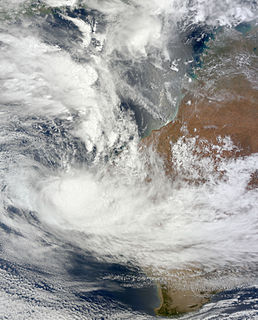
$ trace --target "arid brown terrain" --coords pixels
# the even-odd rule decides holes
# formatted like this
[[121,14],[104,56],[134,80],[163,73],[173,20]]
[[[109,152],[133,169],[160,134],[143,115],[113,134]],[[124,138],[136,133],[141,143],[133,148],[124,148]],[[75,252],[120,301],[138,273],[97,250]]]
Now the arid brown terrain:
[[[151,147],[163,158],[166,172],[169,176],[174,177],[178,175],[173,153],[173,148],[178,142],[185,143],[189,140],[193,141],[194,146],[191,150],[198,155],[196,162],[202,158],[211,158],[215,166],[222,161],[229,159],[236,159],[240,157],[245,157],[258,152],[258,95],[257,84],[254,78],[250,79],[257,61],[257,57],[253,52],[253,44],[238,37],[231,43],[226,43],[224,47],[211,52],[211,57],[206,58],[206,65],[199,71],[198,79],[194,81],[193,87],[186,91],[185,95],[178,109],[178,113],[175,119],[161,128],[154,131],[142,141],[142,145]],[[160,285],[159,290],[162,302],[160,308],[156,309],[157,315],[174,315],[196,310],[209,300],[212,292],[199,292],[185,286],[180,289],[180,277],[176,277],[173,270],[167,285]],[[258,188],[258,173],[256,169],[250,176],[249,182],[246,186],[247,190]],[[204,173],[200,180],[200,176],[195,180],[192,176],[183,178],[190,183],[204,182],[206,178]],[[187,284],[188,273],[182,270],[182,277]],[[225,141],[230,142],[230,146],[225,145]],[[224,73],[224,68],[229,71]],[[198,276],[194,279],[198,281]],[[224,63],[223,67],[220,61]]]

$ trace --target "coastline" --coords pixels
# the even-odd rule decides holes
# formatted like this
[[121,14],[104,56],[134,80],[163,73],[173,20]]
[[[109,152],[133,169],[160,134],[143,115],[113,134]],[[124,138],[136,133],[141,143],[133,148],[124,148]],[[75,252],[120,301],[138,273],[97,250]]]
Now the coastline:
[[[258,92],[252,81],[242,73],[241,69],[234,73],[226,76],[217,61],[211,56],[206,58],[213,73],[209,74],[205,68],[199,70],[198,79],[194,80],[190,89],[182,100],[175,119],[159,129],[152,131],[150,135],[141,140],[141,147],[152,148],[163,159],[165,172],[172,179],[181,179],[184,183],[195,184],[205,183],[209,178],[206,171],[200,173],[198,166],[202,159],[209,159],[215,173],[219,179],[223,179],[224,171],[218,171],[218,167],[224,162],[235,160],[239,158],[243,159],[258,152]],[[197,276],[194,268],[190,270],[182,270],[176,277],[173,271],[166,285],[157,280],[157,288],[160,299],[160,306],[154,310],[157,316],[177,316],[200,309],[204,304],[208,303],[213,295],[220,291],[218,288],[204,291],[191,289],[192,280],[202,282],[202,276]],[[221,61],[237,56],[241,52],[248,52],[252,54],[253,47],[250,40],[245,41],[241,36],[235,41],[226,44],[217,57]],[[191,166],[184,176],[176,164],[176,146],[180,143],[188,148],[186,154],[190,156],[192,151],[195,157]],[[246,191],[258,188],[258,170],[250,174],[249,181],[246,185]],[[197,168],[198,175],[188,175],[190,171]],[[211,86],[207,85],[206,80],[207,74],[212,82]],[[192,143],[188,149],[189,140]]]
[[189,290],[177,290],[167,286],[158,284],[158,291],[161,303],[159,307],[154,309],[157,316],[165,316],[169,317],[174,316],[179,316],[191,312],[198,310],[205,304],[209,302],[211,297],[215,292],[207,293],[209,292],[196,292]]

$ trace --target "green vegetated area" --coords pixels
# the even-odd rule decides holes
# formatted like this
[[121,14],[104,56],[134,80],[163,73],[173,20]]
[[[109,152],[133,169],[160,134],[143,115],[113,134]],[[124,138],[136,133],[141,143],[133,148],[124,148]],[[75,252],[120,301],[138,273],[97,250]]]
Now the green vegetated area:
[[0,7],[1,10],[0,15],[0,20],[7,20],[14,21],[19,19],[22,17],[33,17],[37,16],[44,17],[48,15],[53,14],[57,12],[61,12],[65,13],[68,7],[67,6],[63,6],[57,7],[47,6],[46,4],[39,0],[32,0],[24,2],[15,8],[13,8],[10,6],[6,5],[4,9]]
[[165,316],[169,317],[174,316],[179,316],[183,314],[185,314],[184,313],[177,311],[179,310],[175,307],[173,307],[173,301],[168,292],[168,290],[166,286],[164,285],[162,285],[160,289],[160,296],[161,294],[162,303],[160,307],[155,310],[155,311],[158,316]]
[[9,20],[10,21],[14,21],[21,18],[21,17],[28,16],[28,17],[35,16],[41,16],[43,17],[50,14],[57,9],[53,7],[50,7],[39,1],[28,1],[21,4],[17,7],[13,8],[7,5],[6,6],[5,8],[1,8],[0,16],[0,20],[3,21]]

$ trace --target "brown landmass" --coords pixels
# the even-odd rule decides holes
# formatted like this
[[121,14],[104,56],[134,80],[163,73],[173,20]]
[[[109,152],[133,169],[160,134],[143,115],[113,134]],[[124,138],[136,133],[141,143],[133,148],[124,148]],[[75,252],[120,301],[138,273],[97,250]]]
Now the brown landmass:
[[[173,269],[160,271],[157,273],[150,268],[145,270],[146,274],[157,283],[158,292],[160,300],[160,306],[155,309],[156,316],[165,316],[170,317],[182,315],[186,313],[195,311],[201,308],[204,304],[208,303],[213,295],[220,290],[213,286],[207,285],[207,280],[214,275],[213,272],[204,272],[204,270],[198,267],[189,266],[182,269]],[[200,279],[202,283],[200,290]],[[203,281],[205,277],[206,281]]]
[[167,284],[165,285],[159,285],[159,293],[161,301],[161,304],[159,308],[155,309],[156,314],[160,316],[177,316],[185,313],[190,312],[197,310],[201,307],[206,303],[210,301],[211,293],[209,292],[200,292],[189,290],[177,290],[173,288],[173,284]]
[[[167,174],[172,175],[176,174],[173,167],[171,148],[171,144],[176,143],[180,137],[184,139],[195,137],[196,148],[202,148],[214,145],[219,145],[221,140],[217,138],[230,137],[233,143],[236,147],[231,150],[215,149],[209,148],[209,152],[203,152],[202,157],[214,157],[216,162],[224,158],[234,158],[247,156],[258,151],[258,96],[257,91],[253,89],[245,79],[239,77],[232,83],[230,83],[230,99],[219,102],[210,100],[206,97],[201,99],[197,99],[188,94],[183,100],[176,119],[160,129],[152,132],[150,136],[144,139],[143,143],[148,146],[152,145],[155,150],[163,157]],[[214,292],[208,291],[192,290],[188,285],[180,287],[180,278],[175,280],[174,276],[175,272],[171,272],[171,279],[164,285],[158,283],[159,293],[161,300],[161,306],[155,310],[156,314],[162,316],[168,316],[179,315],[188,312],[195,311],[208,302]],[[258,170],[251,174],[247,189],[258,188]],[[188,273],[184,273],[181,278],[188,278]],[[190,105],[188,101],[192,101]],[[194,280],[198,281],[198,277]]]
[[[253,49],[257,47],[256,38],[250,32],[249,37],[242,37],[237,31],[234,35],[232,31],[227,39],[227,33],[217,36],[222,38],[215,41],[215,45],[210,44],[209,54],[203,57],[204,66],[197,71],[198,80],[193,81],[186,89],[185,95],[178,110],[176,118],[168,124],[158,130],[154,130],[150,135],[142,140],[142,147],[151,147],[163,158],[166,172],[171,178],[179,176],[182,172],[177,171],[174,154],[175,150],[173,146],[180,142],[187,144],[189,140],[193,141],[193,146],[190,151],[197,155],[190,164],[193,168],[199,161],[205,158],[211,161],[215,171],[221,162],[228,159],[236,159],[240,157],[245,157],[258,152],[258,89],[256,72],[257,62],[257,55]],[[171,271],[165,285],[158,281],[159,292],[161,299],[161,306],[155,310],[157,315],[168,316],[177,315],[199,309],[203,304],[207,303],[214,292],[210,289],[203,291],[193,288],[192,284],[202,282],[203,274],[192,267],[190,270]],[[205,169],[200,175],[188,175],[187,170],[184,177],[179,177],[185,181],[191,183],[201,183],[206,181]],[[258,169],[250,175],[250,179],[246,187],[247,191],[258,187]],[[225,147],[225,139],[232,142],[229,148]],[[223,177],[223,171],[218,174],[219,179]],[[258,31],[254,28],[253,33]]]
[[[225,32],[217,35],[215,41],[210,41],[208,53],[201,56],[203,67],[195,71],[198,80],[194,80],[190,86],[186,85],[185,96],[180,105],[175,119],[167,125],[158,130],[153,131],[150,135],[143,140],[143,145],[152,146],[164,159],[167,173],[175,173],[172,161],[171,146],[181,139],[195,138],[196,151],[204,157],[223,158],[234,158],[246,156],[258,152],[258,112],[257,45],[257,27],[255,27],[245,36],[235,31]],[[230,137],[235,147],[231,150],[223,148],[213,148],[213,146],[222,146],[225,137]],[[255,185],[256,175],[249,182]]]
[[161,306],[155,309],[156,314],[160,316],[177,316],[185,313],[194,311],[199,309],[201,306],[210,301],[211,295],[215,293],[210,290],[199,290],[195,288],[195,284],[199,281],[202,271],[197,268],[188,268],[190,269],[176,270],[170,270],[166,278],[165,284],[158,283],[158,289],[161,302]]
[[[187,94],[180,105],[177,117],[167,125],[158,130],[153,131],[143,142],[147,146],[151,145],[164,159],[167,173],[173,173],[173,168],[171,149],[171,144],[176,143],[180,137],[185,139],[194,137],[196,142],[196,149],[215,145],[220,145],[224,137],[230,137],[233,143],[237,147],[230,150],[220,150],[220,157],[224,158],[246,156],[258,152],[258,93],[244,77],[239,76],[234,79],[231,79],[230,83],[224,83],[225,88],[228,88],[229,98],[222,101],[211,100],[209,97],[193,97],[191,93]],[[208,153],[203,151],[203,156],[216,156],[219,150],[210,148]],[[255,182],[255,175],[252,180],[251,184]]]
[[[173,164],[173,151],[171,146],[181,139],[195,138],[196,149],[201,157],[209,157],[214,158],[215,163],[228,158],[233,158],[244,157],[252,154],[258,152],[258,93],[247,80],[242,76],[238,76],[228,82],[224,80],[223,87],[229,94],[221,101],[211,99],[207,96],[198,97],[194,97],[191,93],[187,94],[180,105],[177,117],[167,125],[158,130],[153,131],[149,136],[143,140],[143,145],[152,146],[159,153],[164,160],[166,173],[171,176],[176,175]],[[196,310],[209,301],[214,292],[207,290],[206,291],[194,290],[189,286],[185,285],[180,287],[180,278],[174,278],[175,272],[172,271],[170,280],[165,285],[158,283],[159,292],[161,300],[161,306],[155,310],[157,315],[164,316],[169,316],[178,315]],[[229,136],[235,147],[229,150],[221,148],[212,148],[212,146],[222,144],[221,140]],[[250,180],[247,186],[247,190],[253,189],[258,187],[258,171],[254,171],[250,176]],[[185,279],[189,278],[189,274],[183,271],[181,279]],[[197,276],[195,280],[199,281],[202,279]],[[197,181],[188,181],[191,183]]]

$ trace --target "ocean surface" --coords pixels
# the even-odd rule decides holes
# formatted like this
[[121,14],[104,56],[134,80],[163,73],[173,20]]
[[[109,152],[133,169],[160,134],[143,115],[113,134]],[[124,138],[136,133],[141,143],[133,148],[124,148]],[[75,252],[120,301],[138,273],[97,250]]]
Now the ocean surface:
[[[196,286],[219,292],[198,311],[184,315],[181,319],[258,319],[258,189],[247,191],[245,187],[251,172],[258,170],[258,154],[223,163],[228,178],[222,181],[215,178],[208,162],[202,165],[208,176],[207,182],[197,186],[172,181],[165,175],[162,161],[152,149],[144,151],[139,149],[140,139],[174,119],[183,94],[196,79],[197,70],[207,71],[202,61],[203,54],[209,57],[209,46],[223,48],[225,39],[243,38],[253,45],[252,50],[226,61],[213,60],[212,71],[219,64],[225,75],[230,72],[244,74],[257,90],[257,23],[258,4],[256,0],[75,0],[0,0],[0,80],[1,84],[0,109],[0,319],[155,319],[154,309],[160,305],[156,283],[163,283],[167,271],[193,266],[206,271]],[[192,156],[179,144],[176,159],[183,168],[188,167]],[[213,85],[212,79],[207,75],[206,85]]]

